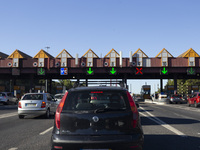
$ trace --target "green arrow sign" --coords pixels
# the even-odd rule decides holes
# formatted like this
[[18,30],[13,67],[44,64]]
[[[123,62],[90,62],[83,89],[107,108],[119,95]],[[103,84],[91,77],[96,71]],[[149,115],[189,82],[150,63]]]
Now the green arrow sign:
[[196,75],[196,70],[195,69],[191,67],[192,68],[188,68],[187,71],[187,75]]
[[116,71],[114,69],[113,67],[111,71],[110,70],[111,74],[115,74]]
[[165,70],[165,66],[162,71],[163,74],[166,74],[167,72],[167,70]]
[[38,67],[38,75],[45,75],[45,70],[41,68],[39,69]]
[[193,74],[195,71],[191,68],[191,70],[187,71],[191,74]]
[[93,72],[91,69],[90,67],[88,71],[87,70],[88,74],[92,74]]

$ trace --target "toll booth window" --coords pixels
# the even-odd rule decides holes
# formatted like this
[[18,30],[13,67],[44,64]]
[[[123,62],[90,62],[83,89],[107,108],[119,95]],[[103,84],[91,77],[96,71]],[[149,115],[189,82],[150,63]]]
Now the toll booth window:
[[163,62],[163,66],[167,66],[167,63],[165,62]]
[[18,67],[18,60],[20,59],[16,58],[13,58],[13,67]]
[[193,66],[194,63],[192,62],[190,62],[190,66]]
[[40,67],[44,67],[44,58],[39,58],[38,62],[39,61],[38,65],[39,64],[38,66]]

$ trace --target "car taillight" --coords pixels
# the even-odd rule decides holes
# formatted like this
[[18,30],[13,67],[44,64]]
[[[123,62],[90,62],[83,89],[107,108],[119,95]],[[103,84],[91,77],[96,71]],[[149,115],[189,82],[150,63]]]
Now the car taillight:
[[127,90],[127,94],[130,106],[133,113],[133,116],[132,125],[134,129],[137,125],[138,117],[138,112],[137,107],[131,96],[129,92]]
[[68,94],[68,92],[66,92],[64,96],[62,98],[57,108],[55,116],[55,122],[57,129],[60,129],[60,115],[62,111],[66,98]]
[[18,102],[18,108],[23,108],[21,106],[21,102]]
[[42,102],[41,108],[45,108],[46,106],[46,102]]
[[173,99],[173,97],[170,98]]
[[183,98],[181,97],[180,97],[181,99]]

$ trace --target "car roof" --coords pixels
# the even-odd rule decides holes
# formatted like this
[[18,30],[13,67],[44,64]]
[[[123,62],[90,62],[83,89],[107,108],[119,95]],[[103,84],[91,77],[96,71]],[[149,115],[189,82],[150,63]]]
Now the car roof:
[[118,87],[114,87],[100,86],[92,86],[88,87],[79,87],[73,88],[67,91],[71,92],[74,91],[78,91],[93,90],[115,90],[116,92],[116,90],[120,91],[124,90],[122,91],[127,91],[127,89],[126,88]]
[[49,93],[26,93],[23,95],[32,94],[51,94]]

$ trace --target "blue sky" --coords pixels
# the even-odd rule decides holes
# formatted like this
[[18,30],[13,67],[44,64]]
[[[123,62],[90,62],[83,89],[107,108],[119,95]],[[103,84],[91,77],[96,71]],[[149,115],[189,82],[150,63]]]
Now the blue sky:
[[[40,49],[45,49],[46,45],[50,47],[49,52],[52,56],[57,56],[62,49],[66,49],[74,58],[77,52],[81,56],[90,48],[99,56],[105,56],[113,47],[117,52],[122,51],[123,53],[123,57],[129,57],[129,51],[135,52],[139,47],[150,57],[155,57],[164,47],[175,57],[176,57],[190,48],[192,48],[200,55],[200,16],[200,1],[198,0],[139,0],[17,0],[0,0],[0,51],[9,55],[16,49],[18,49],[34,57]],[[140,83],[131,80],[132,85],[137,85]],[[141,85],[146,81],[140,81]],[[155,81],[156,85],[160,81]]]

